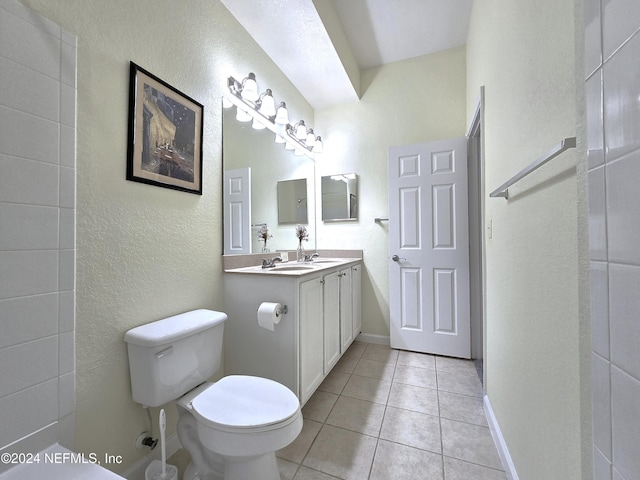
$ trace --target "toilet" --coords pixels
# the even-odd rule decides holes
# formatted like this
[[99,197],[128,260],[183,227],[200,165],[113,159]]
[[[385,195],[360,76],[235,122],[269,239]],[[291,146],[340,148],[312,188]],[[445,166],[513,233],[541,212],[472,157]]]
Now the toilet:
[[219,369],[222,355],[222,340],[226,313],[200,309],[146,324],[128,331],[125,335],[128,350],[133,400],[145,407],[157,407],[175,400],[179,414],[177,432],[181,444],[190,454],[192,462],[185,471],[184,480],[280,480],[275,452],[291,443],[301,431],[303,422],[298,398],[290,389],[274,381],[256,376],[233,375],[225,377],[214,383],[206,381]]

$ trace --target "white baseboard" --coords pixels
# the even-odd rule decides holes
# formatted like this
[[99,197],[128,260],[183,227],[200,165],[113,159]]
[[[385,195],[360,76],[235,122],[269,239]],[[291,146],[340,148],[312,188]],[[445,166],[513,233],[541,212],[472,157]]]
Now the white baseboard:
[[[154,450],[152,450],[146,455],[132,465],[120,475],[124,477],[128,480],[145,480],[145,471],[148,465],[154,460],[161,460],[161,451],[159,443]],[[168,458],[182,448],[177,436],[177,432],[175,432],[166,437],[166,454]]]
[[484,409],[486,418],[488,422],[492,437],[497,448],[500,459],[504,468],[508,480],[519,480],[517,473],[501,431],[487,395],[484,395]]
[[390,336],[384,336],[364,333],[360,333],[356,338],[357,341],[361,341],[363,342],[384,345],[390,345]]

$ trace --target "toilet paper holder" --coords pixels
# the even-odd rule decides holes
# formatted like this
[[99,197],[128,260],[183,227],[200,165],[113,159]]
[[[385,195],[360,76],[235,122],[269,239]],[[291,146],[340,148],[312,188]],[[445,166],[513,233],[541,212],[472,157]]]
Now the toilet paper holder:
[[278,316],[279,315],[286,314],[288,313],[288,306],[286,305],[282,305],[282,308],[277,311]]

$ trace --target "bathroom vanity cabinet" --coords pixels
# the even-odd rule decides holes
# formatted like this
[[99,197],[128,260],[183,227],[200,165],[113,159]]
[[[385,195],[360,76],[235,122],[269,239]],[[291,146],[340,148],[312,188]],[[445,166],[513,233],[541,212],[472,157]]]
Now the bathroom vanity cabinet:
[[[270,271],[258,271],[259,267],[230,270],[224,274],[225,309],[229,319],[225,322],[224,355],[225,375],[241,374],[261,376],[280,382],[290,388],[298,397],[302,405],[307,401],[354,340],[361,328],[361,259],[347,259],[324,263],[298,270],[291,266],[282,265]],[[276,302],[287,306],[287,312],[275,326],[273,331],[260,327],[257,320],[257,309],[262,302]]]

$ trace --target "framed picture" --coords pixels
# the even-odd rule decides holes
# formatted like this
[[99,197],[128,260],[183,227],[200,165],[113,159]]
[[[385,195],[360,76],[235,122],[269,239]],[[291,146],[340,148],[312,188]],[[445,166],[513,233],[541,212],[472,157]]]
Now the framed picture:
[[150,184],[202,195],[202,148],[203,126],[203,105],[192,99],[131,61],[130,68],[130,86],[128,138],[127,180]]

